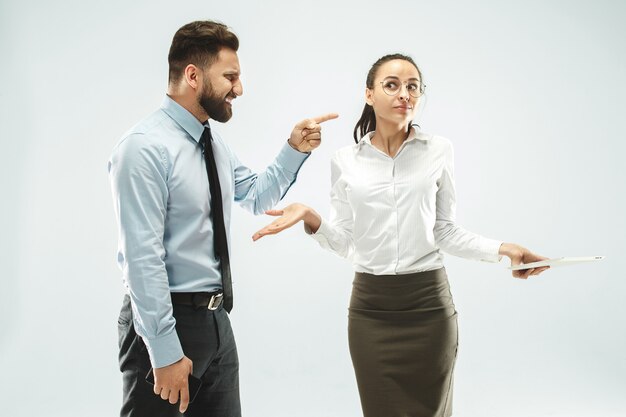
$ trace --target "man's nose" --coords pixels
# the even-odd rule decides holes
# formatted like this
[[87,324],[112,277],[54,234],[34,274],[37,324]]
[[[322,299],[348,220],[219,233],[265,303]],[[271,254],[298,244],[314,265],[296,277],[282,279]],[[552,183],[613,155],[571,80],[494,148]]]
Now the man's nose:
[[238,80],[236,84],[234,86],[232,90],[233,92],[236,96],[240,96],[243,95],[243,86],[240,80]]

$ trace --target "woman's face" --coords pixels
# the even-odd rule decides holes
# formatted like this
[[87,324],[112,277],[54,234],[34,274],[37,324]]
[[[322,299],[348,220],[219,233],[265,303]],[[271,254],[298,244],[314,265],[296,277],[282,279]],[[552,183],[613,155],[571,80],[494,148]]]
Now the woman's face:
[[416,66],[405,60],[398,59],[385,62],[378,70],[375,79],[373,89],[366,88],[366,102],[374,108],[378,125],[382,122],[397,124],[399,128],[405,129],[408,124],[412,121],[416,113],[422,89],[420,76]]

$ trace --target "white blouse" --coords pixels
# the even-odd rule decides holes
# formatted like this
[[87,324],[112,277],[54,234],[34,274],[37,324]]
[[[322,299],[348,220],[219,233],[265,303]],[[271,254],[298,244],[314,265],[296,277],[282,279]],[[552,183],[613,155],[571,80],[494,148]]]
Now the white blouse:
[[331,201],[330,222],[323,219],[317,232],[311,235],[322,247],[351,260],[356,271],[380,275],[397,275],[437,269],[443,266],[443,257],[439,249],[451,254],[470,259],[498,262],[501,258],[498,254],[501,241],[489,239],[468,231],[455,224],[455,193],[452,143],[445,138],[427,134],[413,128],[393,159],[370,144],[373,131],[363,137],[359,143],[336,151],[331,162]]

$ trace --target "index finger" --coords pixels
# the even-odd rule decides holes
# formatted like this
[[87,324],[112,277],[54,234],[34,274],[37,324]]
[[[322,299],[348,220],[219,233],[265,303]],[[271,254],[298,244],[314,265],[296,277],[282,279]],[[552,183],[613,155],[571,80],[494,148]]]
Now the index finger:
[[188,384],[186,384],[186,386],[181,389],[180,392],[180,404],[179,409],[181,413],[183,413],[187,410],[189,402],[189,391]]
[[313,120],[317,123],[322,123],[326,121],[338,118],[340,116],[336,113],[328,113],[326,114],[321,116],[315,117],[311,120]]

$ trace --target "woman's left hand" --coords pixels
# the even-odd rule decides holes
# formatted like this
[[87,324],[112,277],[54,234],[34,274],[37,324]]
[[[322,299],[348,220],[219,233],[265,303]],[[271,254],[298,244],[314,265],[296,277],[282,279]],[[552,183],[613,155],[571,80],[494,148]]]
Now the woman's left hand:
[[[503,243],[500,248],[499,254],[509,257],[511,261],[511,266],[536,262],[548,259],[548,258],[535,254],[526,248],[516,244],[510,243]],[[513,277],[525,279],[532,275],[538,275],[548,269],[550,268],[547,265],[546,267],[530,268],[528,269],[516,270],[512,272]]]

